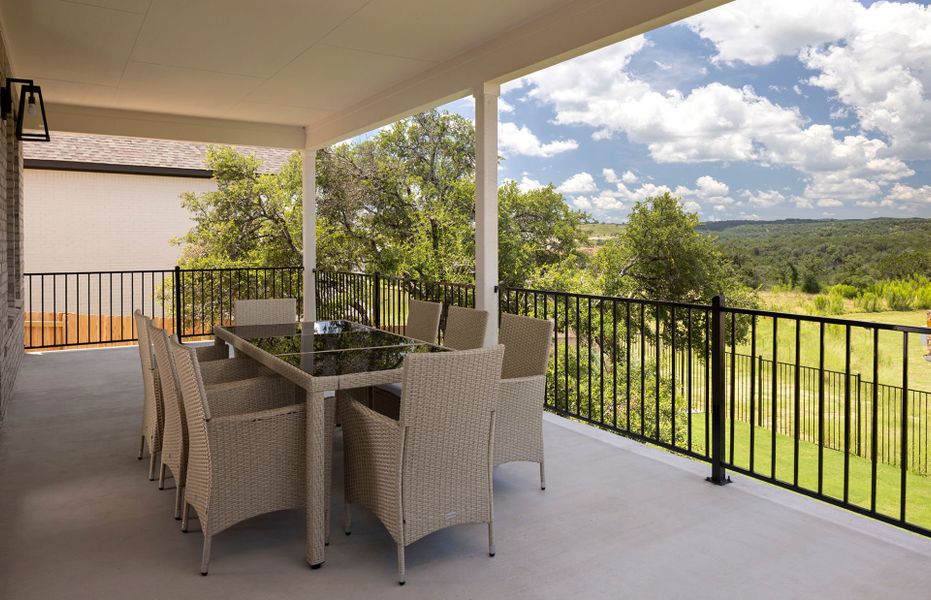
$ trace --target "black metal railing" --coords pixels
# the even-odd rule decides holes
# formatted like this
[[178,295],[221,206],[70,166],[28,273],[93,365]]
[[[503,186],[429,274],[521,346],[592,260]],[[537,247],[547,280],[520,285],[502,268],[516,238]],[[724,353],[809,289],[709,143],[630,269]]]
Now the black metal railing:
[[27,350],[56,349],[132,343],[138,339],[132,315],[136,309],[155,319],[158,325],[185,338],[212,335],[214,326],[232,323],[232,306],[237,299],[297,297],[299,307],[302,294],[302,271],[301,267],[188,269],[176,268],[159,270],[63,272],[29,273],[24,275],[25,346]]
[[[711,481],[724,484],[727,470],[748,475],[931,536],[931,486],[929,458],[931,395],[914,369],[925,367],[918,338],[931,332],[925,328],[729,307],[719,297],[710,305],[612,297],[499,286],[500,311],[553,320],[554,330],[545,399],[547,411],[711,463]],[[301,297],[301,268],[262,268],[26,274],[26,309],[42,328],[27,331],[26,348],[49,348],[135,340],[131,311],[138,307],[184,337],[209,335],[215,325],[230,323],[233,302],[238,298]],[[317,318],[354,320],[403,333],[410,298],[474,307],[474,285],[320,270],[315,272]],[[45,321],[54,321],[57,333],[47,331]]]

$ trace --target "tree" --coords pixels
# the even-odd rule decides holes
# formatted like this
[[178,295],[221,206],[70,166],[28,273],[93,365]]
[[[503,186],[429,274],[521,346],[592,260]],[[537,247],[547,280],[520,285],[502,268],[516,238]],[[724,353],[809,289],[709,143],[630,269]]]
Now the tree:
[[[474,279],[474,127],[468,119],[447,112],[429,111],[400,121],[361,142],[336,146],[318,152],[317,262],[321,268],[405,275],[420,279],[466,282]],[[211,148],[205,158],[217,184],[217,191],[183,194],[182,203],[191,213],[196,225],[178,242],[184,245],[181,263],[186,266],[292,266],[301,264],[301,155],[296,153],[278,174],[260,174],[258,161],[231,148]],[[523,192],[513,183],[507,183],[499,190],[500,279],[511,285],[524,285],[533,276],[578,257],[585,237],[579,226],[588,216],[568,208],[561,195],[549,187]]]
[[199,194],[191,192],[182,193],[181,200],[195,224],[187,234],[175,241],[184,246],[179,263],[188,267],[243,266],[292,266],[301,264],[302,239],[301,234],[302,215],[301,206],[301,156],[297,153],[292,155],[278,173],[264,174],[259,172],[260,162],[254,157],[242,154],[230,147],[210,147],[204,160],[212,173],[218,189]]
[[602,292],[606,294],[658,300],[700,303],[709,303],[713,295],[724,294],[730,304],[745,306],[754,304],[754,292],[741,283],[730,261],[726,259],[716,245],[713,237],[695,230],[699,223],[697,215],[684,210],[680,200],[667,192],[660,196],[651,197],[636,203],[622,232],[599,250],[595,261],[600,274]]

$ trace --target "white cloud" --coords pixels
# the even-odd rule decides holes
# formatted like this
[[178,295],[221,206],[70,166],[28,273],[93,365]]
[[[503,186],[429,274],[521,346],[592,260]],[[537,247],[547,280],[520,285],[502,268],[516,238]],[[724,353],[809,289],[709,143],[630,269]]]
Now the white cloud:
[[592,204],[589,198],[585,196],[576,196],[572,198],[572,203],[574,207],[580,210],[589,210],[592,208]]
[[498,129],[498,148],[505,155],[509,154],[542,157],[550,157],[560,153],[576,149],[578,145],[575,140],[560,140],[544,143],[526,126],[519,126],[510,122],[500,122]]
[[620,180],[614,170],[609,168],[604,168],[602,171],[602,175],[607,182],[612,184],[616,183]]
[[725,63],[742,62],[752,65],[767,65],[782,56],[795,55],[804,47],[828,42],[843,38],[850,32],[863,9],[859,4],[850,0],[780,0],[776,1],[738,0],[730,4],[701,13],[685,21],[686,25],[702,37],[714,43],[717,53],[712,60]]
[[538,181],[530,178],[525,174],[517,185],[518,189],[522,192],[526,192],[531,191],[545,187],[545,185]]
[[767,208],[783,204],[788,201],[785,195],[776,190],[760,190],[753,192],[744,189],[741,194],[748,202],[756,206]]
[[698,178],[696,184],[700,193],[706,196],[723,196],[727,195],[729,191],[729,187],[724,183],[714,179],[713,177],[706,175]]
[[597,191],[597,187],[593,178],[588,172],[580,172],[570,177],[556,188],[556,191],[565,194],[576,194],[593,192]]
[[924,185],[918,188],[902,184],[896,184],[889,192],[884,199],[883,203],[887,205],[893,203],[924,203],[931,204],[931,185]]
[[817,206],[825,208],[838,207],[843,206],[843,202],[835,199],[829,198],[822,198],[817,202]]
[[622,176],[622,181],[626,184],[632,184],[638,182],[638,176],[631,171],[627,169]]
[[498,105],[498,113],[512,113],[515,109],[513,105],[503,98],[499,98]]

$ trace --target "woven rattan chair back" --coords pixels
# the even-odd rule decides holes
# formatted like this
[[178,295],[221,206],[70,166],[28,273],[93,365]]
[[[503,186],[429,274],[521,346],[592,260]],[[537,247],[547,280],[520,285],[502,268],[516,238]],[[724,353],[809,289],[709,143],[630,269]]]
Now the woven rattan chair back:
[[[169,345],[170,337],[166,331],[150,325],[150,332],[156,359],[156,364],[161,386],[164,409],[164,427],[162,441],[160,487],[164,487],[165,468],[169,468],[175,480],[177,501],[181,499],[181,492],[185,482],[187,455],[187,430],[174,361]],[[180,518],[180,502],[176,502],[175,517]]]
[[442,304],[438,303],[409,299],[408,316],[405,331],[405,336],[435,344],[437,340],[440,318],[442,310]]
[[260,325],[294,323],[297,317],[296,299],[292,298],[282,299],[242,300],[236,300],[234,310],[234,325],[240,326],[249,325]]
[[211,458],[207,428],[207,422],[210,416],[195,350],[184,346],[170,338],[169,343],[183,405],[188,437],[188,446],[185,488],[185,501],[195,508],[202,521],[201,525],[206,531],[207,525],[203,521],[209,518],[208,508],[212,477]]
[[518,315],[501,314],[499,342],[505,346],[502,370],[502,379],[509,379],[546,374],[550,351],[550,346],[553,327],[553,321]]
[[475,309],[450,305],[448,309],[443,341],[445,347],[457,350],[471,350],[484,346],[488,317],[488,312]]
[[149,480],[155,480],[156,455],[161,451],[161,441],[164,419],[159,376],[155,369],[155,361],[149,333],[149,326],[150,320],[137,309],[133,314],[137,332],[144,390],[143,406],[142,442],[138,458],[142,458],[142,446],[147,445],[150,453],[150,459]]
[[491,466],[493,458],[494,412],[498,395],[503,346],[462,352],[429,354],[410,354],[405,358],[400,419],[404,434],[401,489],[405,528],[404,543],[408,544],[435,530],[455,524],[489,522],[492,518]]

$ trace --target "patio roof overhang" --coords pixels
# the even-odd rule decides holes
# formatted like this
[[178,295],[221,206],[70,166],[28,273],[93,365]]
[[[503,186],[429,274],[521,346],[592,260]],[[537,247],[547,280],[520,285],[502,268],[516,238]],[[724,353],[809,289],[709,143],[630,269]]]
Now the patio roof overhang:
[[[80,2],[61,0],[0,0],[0,21],[15,75],[33,79],[43,87],[51,130],[56,131],[303,149],[303,268],[308,274],[316,267],[316,172],[312,152],[403,117],[471,94],[475,97],[476,153],[476,307],[489,312],[487,343],[497,343],[498,223],[497,121],[499,85],[512,79],[725,3],[729,0],[481,0],[277,0],[258,3],[250,0],[88,0]],[[316,316],[314,277],[304,277],[304,315]]]
[[0,0],[0,16],[15,75],[32,77],[44,88],[52,130],[203,142],[318,149],[416,112],[465,96],[486,83],[497,84],[722,4],[727,0],[508,0],[416,0],[388,1],[371,0],[254,2],[247,0],[164,1],[138,0],[71,2],[59,0]]

